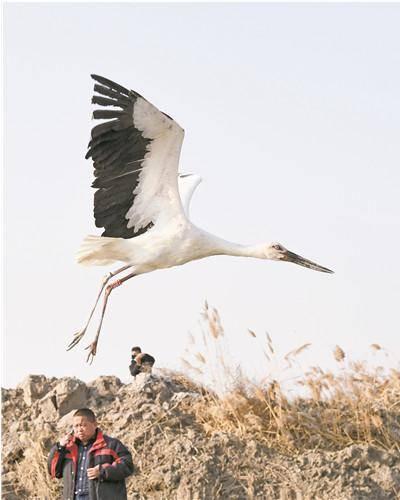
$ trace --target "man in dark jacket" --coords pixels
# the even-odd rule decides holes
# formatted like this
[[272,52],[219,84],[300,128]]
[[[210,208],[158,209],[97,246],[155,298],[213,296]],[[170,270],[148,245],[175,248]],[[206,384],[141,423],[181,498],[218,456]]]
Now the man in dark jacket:
[[125,446],[118,440],[103,434],[97,426],[96,418],[92,410],[85,408],[76,411],[73,418],[73,431],[62,438],[51,449],[48,461],[48,468],[52,478],[63,478],[63,500],[127,500],[127,495],[125,483],[125,478],[134,472],[131,454]]
[[134,377],[140,373],[143,372],[151,373],[153,366],[155,362],[155,358],[147,353],[142,353],[141,348],[137,346],[131,349],[131,363],[129,367],[131,375]]

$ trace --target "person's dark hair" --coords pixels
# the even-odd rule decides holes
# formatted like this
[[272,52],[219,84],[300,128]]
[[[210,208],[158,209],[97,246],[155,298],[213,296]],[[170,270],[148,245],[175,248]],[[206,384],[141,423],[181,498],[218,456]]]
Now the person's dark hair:
[[91,409],[87,408],[81,408],[76,411],[73,416],[75,417],[77,416],[81,416],[87,418],[90,422],[94,422],[96,421],[96,417],[94,413]]
[[132,347],[131,351],[134,351],[140,353],[142,352],[140,347],[138,346],[134,346],[136,347]]

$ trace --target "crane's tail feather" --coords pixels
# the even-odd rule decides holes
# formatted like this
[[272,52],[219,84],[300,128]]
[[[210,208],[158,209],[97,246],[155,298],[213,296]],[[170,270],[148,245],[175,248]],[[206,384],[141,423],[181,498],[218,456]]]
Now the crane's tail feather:
[[93,235],[89,235],[85,237],[77,254],[77,263],[88,266],[92,265],[96,265],[100,266],[105,265],[110,265],[121,259],[120,244],[121,239],[119,238],[106,237]]

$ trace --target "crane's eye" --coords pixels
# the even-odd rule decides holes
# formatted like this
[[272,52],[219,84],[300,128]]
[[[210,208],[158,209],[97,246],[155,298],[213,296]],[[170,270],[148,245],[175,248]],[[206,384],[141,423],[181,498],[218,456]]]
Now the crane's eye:
[[277,250],[280,251],[284,250],[283,249],[281,245],[279,244],[273,244],[272,247]]

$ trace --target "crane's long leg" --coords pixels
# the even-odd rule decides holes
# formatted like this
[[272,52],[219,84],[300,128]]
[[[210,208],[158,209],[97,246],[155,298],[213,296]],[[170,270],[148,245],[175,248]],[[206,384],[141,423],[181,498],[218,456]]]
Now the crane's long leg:
[[105,286],[111,278],[124,271],[132,267],[132,265],[127,265],[114,271],[107,274],[103,277],[102,284],[95,303],[92,309],[86,324],[83,329],[74,334],[73,340],[71,342],[67,347],[67,351],[71,349],[76,346],[85,334],[90,322],[98,303]]
[[113,282],[107,286],[105,291],[102,312],[99,325],[97,331],[96,335],[93,342],[88,346],[84,349],[89,349],[89,353],[87,358],[87,362],[91,364],[97,351],[98,340],[100,333],[107,305],[108,299],[113,289],[117,288],[123,283],[133,277],[138,275],[135,273],[131,273],[124,277]]

